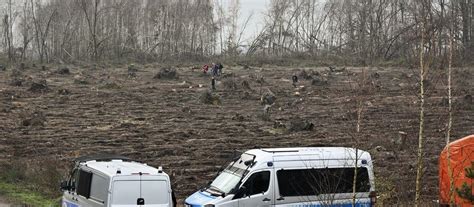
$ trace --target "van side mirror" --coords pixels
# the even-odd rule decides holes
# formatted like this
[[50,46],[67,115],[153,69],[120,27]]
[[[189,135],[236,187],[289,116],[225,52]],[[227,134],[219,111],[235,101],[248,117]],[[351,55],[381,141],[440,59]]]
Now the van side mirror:
[[249,166],[253,164],[253,160],[248,160],[243,163],[247,166]]
[[60,185],[60,190],[64,191],[71,190],[71,188],[68,183],[68,181],[62,181]]

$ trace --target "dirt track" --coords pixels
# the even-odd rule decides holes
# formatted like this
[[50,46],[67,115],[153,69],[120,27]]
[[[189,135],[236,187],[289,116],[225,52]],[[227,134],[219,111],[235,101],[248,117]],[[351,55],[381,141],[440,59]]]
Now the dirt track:
[[[268,147],[325,146],[354,146],[357,86],[355,82],[362,68],[350,68],[341,72],[329,72],[327,68],[306,68],[319,72],[322,79],[329,83],[321,86],[311,85],[311,80],[300,79],[299,85],[305,88],[295,89],[290,83],[291,75],[302,70],[271,67],[244,69],[238,66],[223,68],[226,74],[232,73],[233,77],[219,79],[216,93],[222,97],[219,105],[208,105],[200,102],[199,97],[209,86],[210,78],[185,67],[178,70],[179,80],[167,80],[153,79],[159,68],[151,65],[138,69],[136,78],[129,78],[126,68],[71,67],[71,74],[58,74],[56,65],[50,69],[32,68],[26,69],[15,75],[10,71],[0,72],[0,162],[8,162],[12,160],[59,160],[63,164],[80,155],[101,152],[119,153],[156,166],[161,165],[172,176],[178,197],[183,199],[211,179],[218,168],[226,162],[233,150]],[[375,164],[379,195],[393,202],[413,200],[416,168],[416,151],[418,127],[418,104],[416,84],[416,71],[404,68],[366,68],[370,90],[362,94],[364,109],[359,144],[362,149],[371,151]],[[437,156],[443,147],[447,114],[447,108],[442,99],[445,94],[445,77],[437,75],[435,70],[430,77],[426,115],[426,175],[423,180],[424,199],[429,200],[437,199]],[[456,70],[455,77],[456,100],[452,136],[457,138],[474,133],[474,108],[472,103],[473,87],[473,68]],[[269,88],[278,98],[271,110],[270,120],[261,119],[263,107],[260,103],[260,94]],[[276,126],[275,121],[287,125],[297,118],[310,121],[315,125],[312,131],[289,132]],[[31,83],[46,80],[48,90],[29,91]],[[12,86],[13,77],[23,80],[22,86]],[[399,137],[403,137],[406,132],[406,142],[401,147]],[[250,90],[241,84],[245,79],[250,85]],[[263,77],[264,82],[256,81]]]

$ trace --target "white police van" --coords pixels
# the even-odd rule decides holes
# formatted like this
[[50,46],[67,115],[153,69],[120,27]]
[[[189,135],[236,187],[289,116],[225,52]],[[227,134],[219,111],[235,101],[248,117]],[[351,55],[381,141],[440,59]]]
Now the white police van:
[[[257,149],[250,150],[235,158],[225,169],[218,173],[217,177],[204,188],[196,192],[185,200],[185,207],[239,207],[276,206],[302,206],[306,207],[327,206],[352,206],[353,202],[359,207],[375,206],[374,172],[371,157],[368,152],[352,148],[332,147],[323,147],[319,148],[291,148]],[[356,177],[355,187],[356,193],[353,200],[353,185],[354,177]]]
[[126,157],[106,155],[88,156],[76,159],[74,168],[71,173],[70,179],[61,183],[61,188],[63,192],[62,203],[62,207],[122,207],[135,206],[158,207],[171,207],[175,205],[175,199],[172,190],[169,177],[161,168],[156,168],[140,163],[132,161]]

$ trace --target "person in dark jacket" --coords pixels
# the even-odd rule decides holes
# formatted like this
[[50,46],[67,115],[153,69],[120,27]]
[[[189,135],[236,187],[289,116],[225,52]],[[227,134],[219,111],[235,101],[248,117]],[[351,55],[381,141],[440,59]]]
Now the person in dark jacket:
[[222,75],[222,71],[224,67],[221,63],[219,63],[217,64],[218,70],[218,74],[219,76]]
[[213,78],[214,77],[218,76],[219,72],[218,74],[219,67],[218,64],[214,64],[214,62],[211,70]]
[[296,88],[297,85],[296,85],[298,81],[298,77],[295,75],[293,75],[292,78],[292,83],[293,81],[292,85]]
[[212,90],[216,90],[215,84],[216,86],[216,81],[214,77],[212,77],[211,82],[211,88]]

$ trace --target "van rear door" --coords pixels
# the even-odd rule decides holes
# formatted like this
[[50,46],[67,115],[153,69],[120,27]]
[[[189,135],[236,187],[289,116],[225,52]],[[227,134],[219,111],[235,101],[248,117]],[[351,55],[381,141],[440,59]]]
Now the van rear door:
[[146,207],[167,207],[172,206],[170,185],[168,179],[163,179],[157,176],[141,176],[141,178],[138,176],[126,176],[125,178],[121,178],[113,181],[112,187],[111,206],[116,207],[121,207],[136,206],[142,202]]

